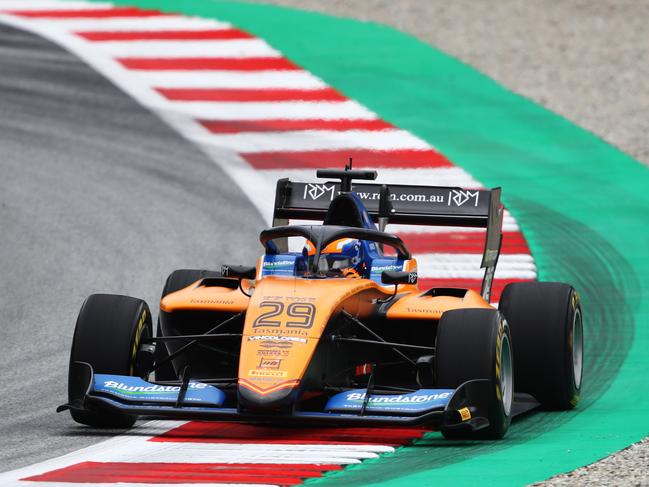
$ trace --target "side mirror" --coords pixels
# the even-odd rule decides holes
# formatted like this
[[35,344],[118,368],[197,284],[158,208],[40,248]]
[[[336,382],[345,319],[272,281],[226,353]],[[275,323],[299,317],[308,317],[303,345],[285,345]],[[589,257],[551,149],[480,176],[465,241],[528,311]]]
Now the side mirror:
[[240,279],[247,279],[254,280],[256,276],[256,268],[251,266],[229,265],[222,265],[221,269],[221,273],[223,277],[228,277]]
[[416,284],[418,280],[418,276],[416,272],[390,271],[383,271],[381,275],[381,280],[383,284],[392,284],[396,285],[401,284]]

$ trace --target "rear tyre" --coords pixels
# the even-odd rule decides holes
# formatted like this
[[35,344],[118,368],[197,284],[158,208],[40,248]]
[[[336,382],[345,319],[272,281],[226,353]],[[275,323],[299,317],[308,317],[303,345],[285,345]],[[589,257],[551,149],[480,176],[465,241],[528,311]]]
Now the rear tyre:
[[532,394],[545,408],[557,410],[568,410],[574,408],[579,402],[582,382],[583,364],[583,329],[582,312],[578,294],[571,286],[561,283],[537,282],[511,283],[505,287],[500,300],[499,307],[511,328],[512,338],[516,345],[514,357],[516,364],[515,380],[517,392]]
[[[221,277],[221,273],[216,271],[199,270],[191,269],[180,269],[172,272],[168,277],[162,292],[161,299],[170,294],[185,288],[200,279],[207,277]],[[175,371],[171,362],[167,362],[155,372],[155,379],[158,381],[171,381],[179,379]],[[156,345],[156,363],[164,359],[170,354],[164,342]],[[158,318],[156,336],[162,336],[163,334],[160,323],[160,318]]]
[[[70,359],[70,364],[77,361],[89,363],[96,374],[135,375],[143,375],[137,368],[137,351],[142,338],[152,337],[152,326],[151,315],[148,305],[142,300],[125,296],[102,294],[96,294],[88,297],[81,308],[75,329]],[[110,411],[95,412],[71,410],[71,415],[76,422],[94,427],[125,428],[131,427],[135,421],[134,417]],[[72,391],[80,388],[74,381],[74,376],[70,372],[68,390],[69,400],[72,401]]]
[[472,438],[489,439],[498,439],[504,436],[510,424],[513,398],[513,361],[512,342],[508,325],[497,310],[489,309],[461,309],[444,312],[438,326],[436,348],[436,382],[438,388],[455,389],[468,380],[486,379],[490,382],[488,404],[488,414],[489,426],[476,432],[466,433],[442,429],[442,433],[446,439]]

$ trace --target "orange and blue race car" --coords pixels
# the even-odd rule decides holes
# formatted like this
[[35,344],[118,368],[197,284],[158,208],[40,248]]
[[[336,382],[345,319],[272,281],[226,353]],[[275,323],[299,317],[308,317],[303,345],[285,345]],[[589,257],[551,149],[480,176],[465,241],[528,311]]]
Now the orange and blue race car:
[[[490,290],[500,251],[503,207],[500,202],[500,189],[470,190],[454,187],[383,185],[367,182],[376,179],[375,170],[319,170],[317,176],[328,181],[306,183],[278,180],[272,227],[259,234],[263,253],[255,266],[223,265],[220,270],[176,270],[168,277],[162,295],[156,334],[148,304],[137,298],[104,294],[90,295],[82,306],[75,329],[70,360],[68,402],[57,410],[69,410],[75,422],[98,427],[130,427],[139,416],[187,419],[335,425],[426,425],[439,429],[446,438],[500,438],[506,433],[512,417],[539,406],[562,411],[576,406],[580,398],[583,358],[582,312],[578,294],[569,284],[544,282],[513,282],[504,289],[497,309],[490,304]],[[482,264],[484,275],[481,293],[469,289],[447,288],[418,289],[417,261],[400,238],[383,230],[388,223],[487,228]],[[315,220],[318,224],[288,226],[289,220]]]

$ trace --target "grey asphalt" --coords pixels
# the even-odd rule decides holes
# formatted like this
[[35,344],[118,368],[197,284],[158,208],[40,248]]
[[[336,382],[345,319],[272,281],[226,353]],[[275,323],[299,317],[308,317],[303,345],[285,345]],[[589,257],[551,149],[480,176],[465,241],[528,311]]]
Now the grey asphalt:
[[256,239],[263,223],[246,198],[207,157],[98,74],[61,48],[33,35],[0,25],[0,438],[0,472],[12,469],[72,451],[99,441],[116,432],[102,432],[76,426],[67,413],[55,414],[56,406],[66,401],[67,363],[77,312],[88,293],[103,292],[132,295],[146,299],[156,316],[157,301],[166,277],[174,268],[220,268],[221,263],[255,263],[260,249]]

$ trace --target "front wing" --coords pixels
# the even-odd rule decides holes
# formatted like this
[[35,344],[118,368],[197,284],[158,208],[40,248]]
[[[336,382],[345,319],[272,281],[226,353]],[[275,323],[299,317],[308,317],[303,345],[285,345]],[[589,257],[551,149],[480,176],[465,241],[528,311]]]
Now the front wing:
[[[333,397],[323,411],[295,411],[289,414],[279,414],[275,411],[263,412],[242,410],[238,408],[221,406],[226,395],[215,386],[199,382],[189,382],[184,388],[157,384],[129,376],[94,374],[92,367],[87,363],[75,362],[71,370],[71,384],[76,384],[76,390],[70,390],[70,403],[57,407],[57,412],[68,410],[102,412],[118,412],[129,415],[190,420],[209,420],[283,424],[294,423],[309,425],[364,426],[382,426],[425,425],[435,428],[451,430],[478,431],[488,426],[488,380],[467,381],[455,390],[423,390],[407,395],[372,395],[366,400],[363,390],[349,391]],[[517,415],[535,408],[538,404],[528,396],[517,395],[512,414]],[[427,403],[423,394],[432,399]]]

